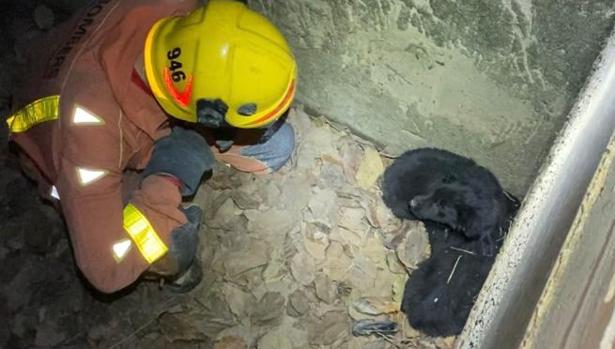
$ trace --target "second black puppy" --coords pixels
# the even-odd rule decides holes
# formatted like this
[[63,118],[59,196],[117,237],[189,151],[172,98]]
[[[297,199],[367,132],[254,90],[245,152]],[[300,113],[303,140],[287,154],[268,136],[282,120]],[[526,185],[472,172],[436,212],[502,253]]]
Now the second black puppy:
[[481,254],[493,255],[495,246],[493,236],[499,236],[506,227],[511,213],[517,208],[518,202],[510,196],[506,194],[493,174],[470,159],[442,150],[426,148],[406,152],[395,161],[385,172],[383,184],[383,200],[399,218],[426,220],[444,224],[472,239],[481,240]]

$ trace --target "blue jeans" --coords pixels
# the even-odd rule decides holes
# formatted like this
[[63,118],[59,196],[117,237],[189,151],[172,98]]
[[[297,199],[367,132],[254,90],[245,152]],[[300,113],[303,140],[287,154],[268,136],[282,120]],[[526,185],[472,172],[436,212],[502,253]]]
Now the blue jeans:
[[257,138],[249,131],[239,130],[237,135],[235,144],[226,152],[221,152],[215,147],[212,149],[217,159],[230,165],[242,171],[260,174],[267,174],[279,170],[291,157],[295,147],[295,137],[293,128],[289,123],[283,123],[280,128],[267,139]]

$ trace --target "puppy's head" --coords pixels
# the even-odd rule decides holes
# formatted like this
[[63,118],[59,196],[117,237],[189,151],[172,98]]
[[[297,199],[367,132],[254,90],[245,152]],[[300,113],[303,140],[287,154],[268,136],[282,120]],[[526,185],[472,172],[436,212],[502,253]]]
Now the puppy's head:
[[463,195],[460,192],[443,187],[426,194],[416,196],[409,201],[409,208],[412,214],[423,220],[429,220],[447,225],[454,229],[459,229],[460,213],[459,209],[464,205]]

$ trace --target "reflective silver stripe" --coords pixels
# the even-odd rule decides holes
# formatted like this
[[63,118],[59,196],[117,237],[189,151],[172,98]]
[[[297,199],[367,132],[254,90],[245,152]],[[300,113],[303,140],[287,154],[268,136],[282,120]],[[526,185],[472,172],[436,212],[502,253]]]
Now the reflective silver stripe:
[[77,173],[81,186],[85,186],[93,183],[104,177],[107,173],[107,171],[103,170],[96,169],[92,169],[77,167]]
[[73,123],[77,125],[104,125],[104,120],[93,113],[82,107],[76,104],[73,114]]

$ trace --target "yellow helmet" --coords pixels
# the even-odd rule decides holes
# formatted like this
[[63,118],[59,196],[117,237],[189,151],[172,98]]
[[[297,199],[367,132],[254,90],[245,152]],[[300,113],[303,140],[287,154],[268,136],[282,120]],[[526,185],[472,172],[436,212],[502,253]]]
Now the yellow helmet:
[[267,125],[279,118],[289,107],[295,95],[296,79],[296,62],[284,37],[268,19],[246,7],[243,3],[232,0],[210,0],[207,5],[196,10],[184,17],[167,17],[157,22],[148,33],[144,54],[146,77],[155,97],[166,112],[179,119],[197,123],[197,104],[199,100],[223,101],[226,108],[225,121],[232,126],[242,128],[255,128]]

